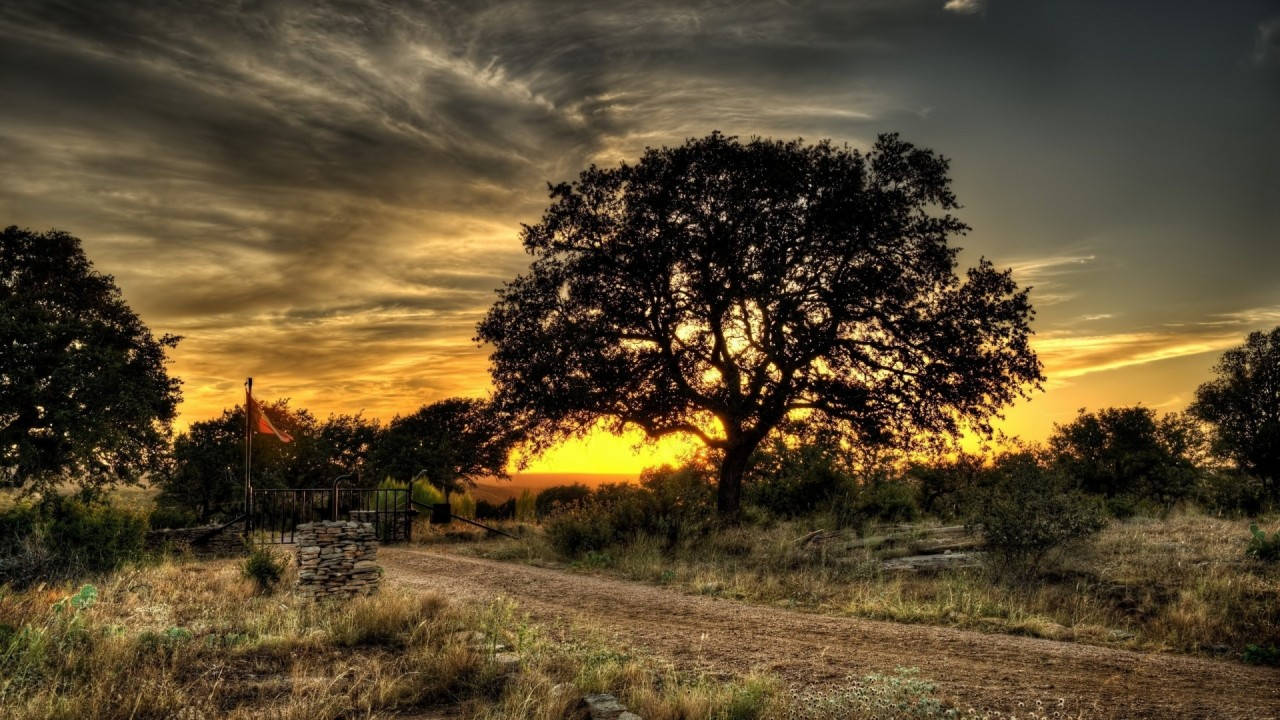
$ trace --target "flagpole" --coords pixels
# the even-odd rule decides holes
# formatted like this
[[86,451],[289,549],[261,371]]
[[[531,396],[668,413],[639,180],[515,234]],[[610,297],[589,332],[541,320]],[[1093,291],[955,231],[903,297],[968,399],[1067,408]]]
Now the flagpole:
[[244,454],[245,468],[245,486],[244,491],[245,503],[246,525],[247,530],[251,530],[252,504],[251,459],[253,433],[252,428],[252,377],[247,377],[246,382],[246,396],[244,408],[245,418],[245,450]]

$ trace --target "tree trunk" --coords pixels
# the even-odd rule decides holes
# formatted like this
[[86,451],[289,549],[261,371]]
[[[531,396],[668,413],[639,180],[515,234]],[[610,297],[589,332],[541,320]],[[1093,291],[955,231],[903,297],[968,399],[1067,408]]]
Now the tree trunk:
[[726,450],[719,474],[717,498],[718,513],[721,520],[732,523],[739,519],[741,507],[741,489],[742,481],[750,456],[755,448],[755,443],[742,443]]

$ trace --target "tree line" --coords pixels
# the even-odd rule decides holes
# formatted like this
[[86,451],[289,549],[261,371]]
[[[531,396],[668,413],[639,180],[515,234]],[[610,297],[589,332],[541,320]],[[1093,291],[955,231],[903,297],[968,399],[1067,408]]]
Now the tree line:
[[[946,157],[885,134],[866,153],[834,144],[754,138],[744,142],[715,132],[674,147],[649,148],[636,163],[586,170],[573,182],[550,186],[550,204],[540,222],[524,226],[521,239],[532,259],[528,271],[506,284],[477,328],[476,341],[488,345],[494,392],[489,400],[444,400],[382,426],[356,415],[320,420],[281,401],[270,406],[299,441],[288,446],[256,445],[260,485],[326,484],[344,474],[362,483],[423,475],[447,493],[478,475],[499,474],[515,445],[537,452],[569,436],[638,427],[653,439],[679,434],[700,439],[714,461],[716,508],[730,522],[741,513],[745,478],[758,449],[786,434],[797,416],[866,454],[956,435],[968,427],[988,435],[999,409],[1035,390],[1044,378],[1030,342],[1033,308],[1010,272],[984,259],[958,272],[956,240],[970,229],[957,216]],[[9,226],[0,239],[0,481],[27,491],[44,492],[71,482],[87,491],[151,478],[207,515],[235,486],[242,408],[232,408],[171,440],[181,382],[168,375],[166,354],[181,338],[153,335],[128,307],[111,277],[95,271],[76,238],[60,231],[37,233]],[[1134,483],[1154,498],[1175,497],[1185,483],[1160,453],[1192,447],[1193,421],[1207,425],[1210,452],[1261,483],[1271,503],[1280,490],[1280,337],[1280,327],[1226,353],[1184,418],[1157,418],[1144,411],[1107,411],[1077,420],[1062,441],[1062,463],[1090,461],[1071,471],[1094,489]],[[1128,448],[1135,434],[1160,438],[1164,450]],[[1095,468],[1098,451],[1114,461]]]

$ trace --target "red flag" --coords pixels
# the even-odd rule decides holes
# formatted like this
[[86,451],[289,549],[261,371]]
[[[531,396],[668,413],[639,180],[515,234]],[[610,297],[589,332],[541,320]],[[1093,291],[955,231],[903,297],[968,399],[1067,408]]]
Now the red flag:
[[259,403],[254,399],[250,393],[246,393],[248,409],[250,413],[250,425],[256,432],[275,435],[281,442],[288,443],[294,441],[291,435],[276,428]]

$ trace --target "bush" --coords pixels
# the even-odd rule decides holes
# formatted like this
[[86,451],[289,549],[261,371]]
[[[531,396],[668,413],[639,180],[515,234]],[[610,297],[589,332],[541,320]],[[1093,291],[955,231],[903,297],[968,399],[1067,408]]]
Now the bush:
[[515,519],[520,522],[535,522],[537,518],[536,501],[536,497],[530,490],[526,488],[521,493],[516,502],[515,515]]
[[612,545],[628,542],[642,535],[664,539],[668,550],[681,541],[705,532],[713,509],[713,491],[704,467],[687,466],[680,468],[665,467],[646,471],[642,476],[642,485],[602,484],[587,498],[567,506],[561,504],[546,524],[547,535],[554,549],[565,557],[578,557],[592,551],[602,551]]
[[511,498],[504,502],[496,504],[483,500],[476,501],[475,508],[475,518],[480,519],[503,520],[515,518],[516,508],[516,498]]
[[554,513],[558,506],[568,507],[586,500],[592,493],[591,489],[585,485],[578,483],[573,484],[549,487],[538,494],[535,501],[535,506],[538,518],[544,518]]
[[849,484],[850,479],[840,466],[830,447],[817,443],[808,443],[795,447],[790,447],[780,439],[755,453],[744,481],[744,498],[748,504],[764,508],[770,512],[782,516],[797,516],[809,514],[828,505],[836,494]]
[[1254,523],[1249,526],[1251,538],[1245,552],[1249,556],[1264,562],[1273,562],[1280,561],[1280,530],[1275,531],[1269,539],[1264,531],[1259,529],[1258,524]]
[[1267,509],[1269,504],[1265,484],[1257,478],[1244,473],[1227,471],[1211,471],[1203,474],[1199,481],[1196,491],[1196,500],[1206,511],[1219,516],[1257,516]]
[[157,505],[151,512],[148,518],[149,526],[153,529],[187,528],[195,526],[198,521],[196,514],[191,509],[170,505]]
[[262,594],[272,594],[279,584],[286,570],[286,560],[276,555],[271,549],[259,547],[253,550],[240,566],[242,576],[254,583],[258,592]]
[[1048,554],[1068,543],[1089,537],[1100,531],[1106,524],[1106,514],[1099,499],[1070,488],[1064,478],[1044,468],[1030,458],[1023,457],[1007,461],[999,471],[998,483],[988,488],[968,523],[979,526],[986,540],[987,547],[1006,569],[1029,571],[1037,569]]
[[976,492],[984,483],[988,471],[981,456],[965,453],[955,459],[926,464],[918,464],[909,469],[907,475],[915,480],[919,489],[919,501],[921,510],[945,520],[951,520],[965,517],[968,513]]
[[39,504],[19,503],[0,513],[0,582],[23,586],[37,581],[75,577],[84,574],[110,571],[141,557],[147,526],[147,520],[137,512],[105,504],[89,503],[53,495]]
[[903,480],[876,477],[860,485],[852,486],[836,498],[832,508],[836,526],[844,528],[862,528],[872,522],[912,522],[920,517],[916,491]]

